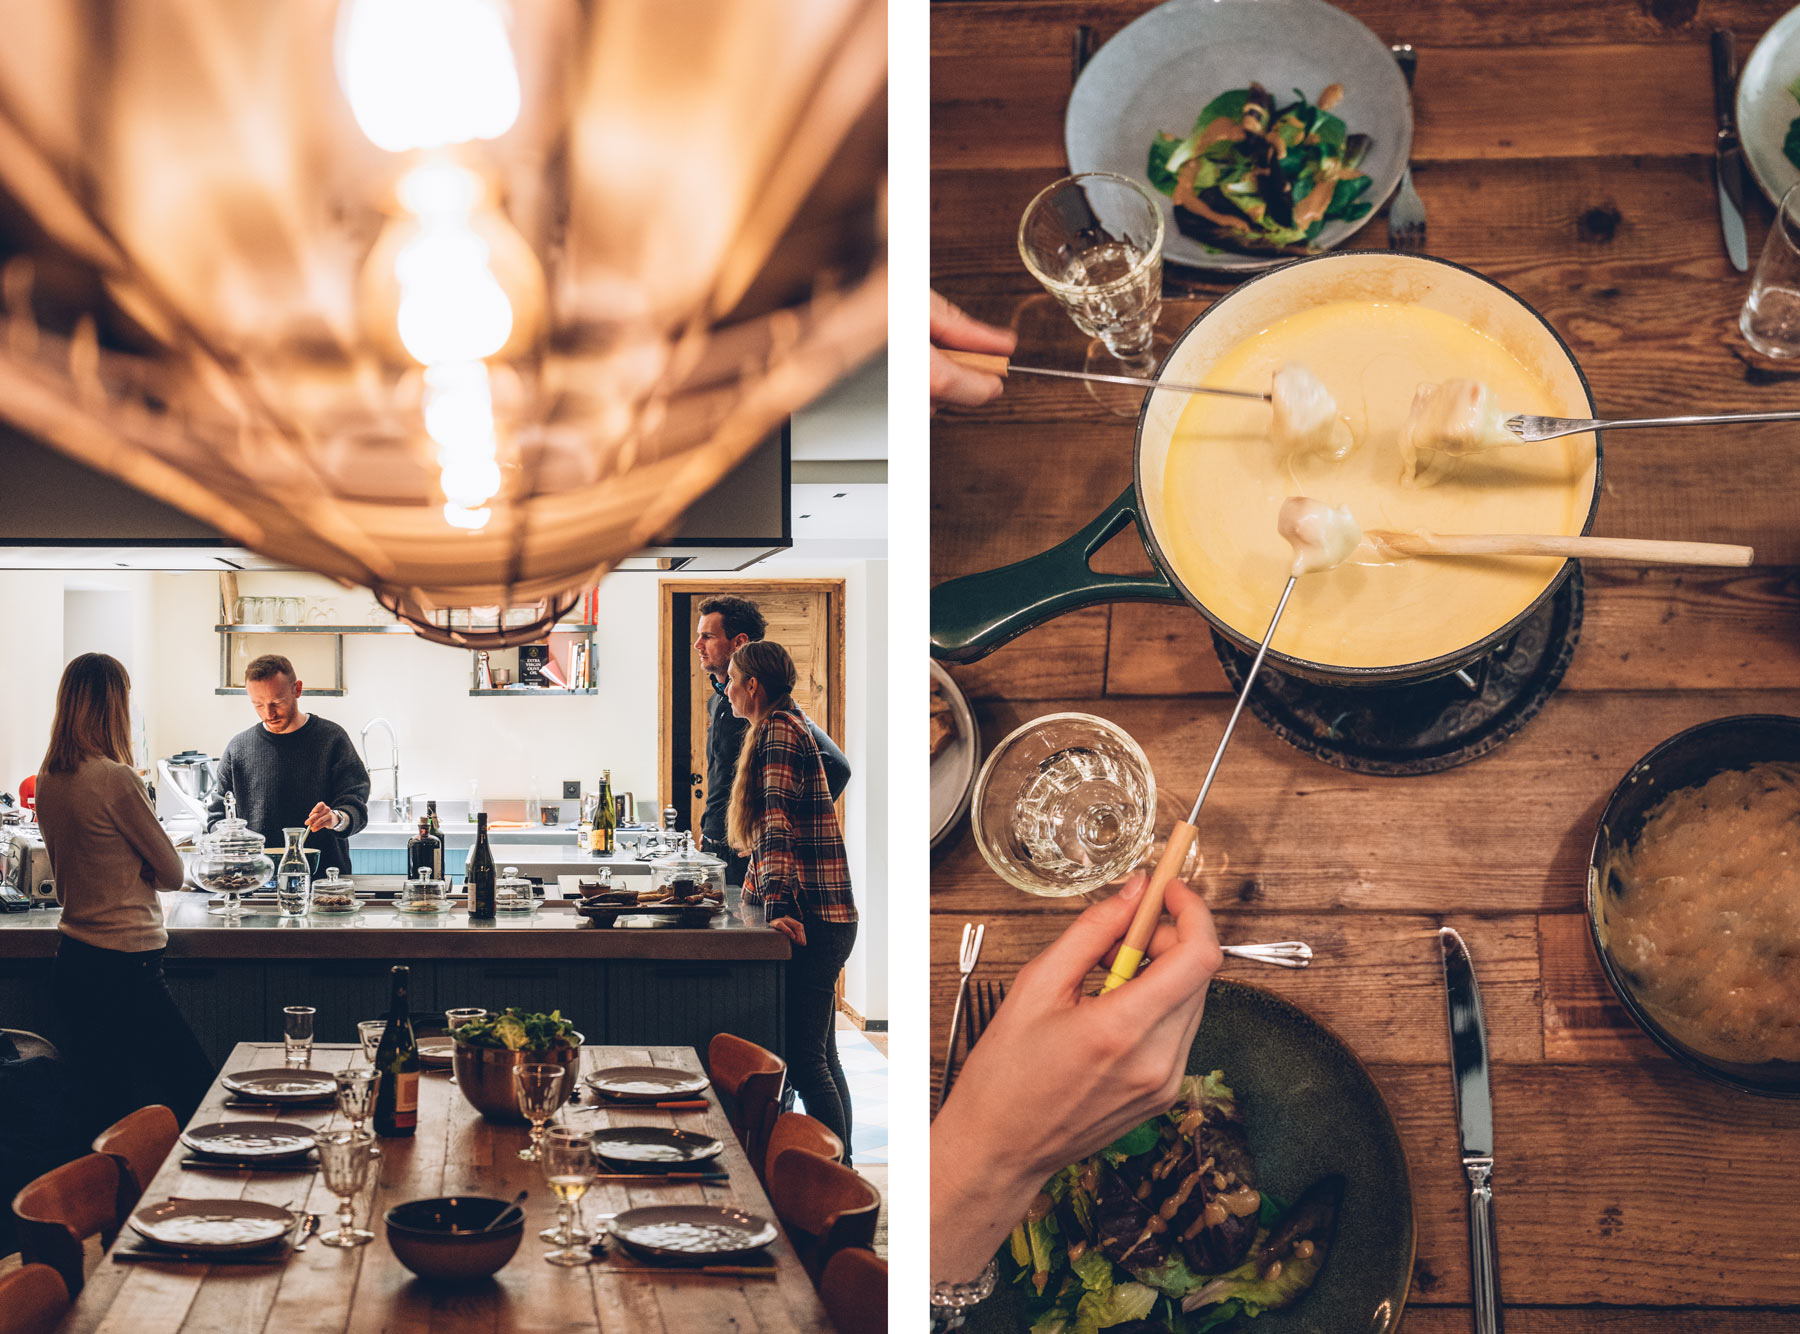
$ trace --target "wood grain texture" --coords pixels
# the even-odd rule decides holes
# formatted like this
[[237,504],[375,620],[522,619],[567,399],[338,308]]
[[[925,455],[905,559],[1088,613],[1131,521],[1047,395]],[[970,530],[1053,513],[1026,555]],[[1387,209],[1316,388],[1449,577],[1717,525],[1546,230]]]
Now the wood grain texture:
[[[383,1140],[377,1175],[357,1205],[358,1223],[376,1231],[376,1241],[348,1252],[313,1244],[276,1266],[130,1265],[102,1262],[64,1326],[70,1334],[213,1334],[337,1334],[341,1331],[518,1331],[641,1330],[664,1334],[695,1329],[800,1330],[824,1334],[831,1328],[803,1269],[784,1238],[768,1248],[781,1273],[772,1281],[633,1270],[611,1256],[589,1267],[565,1269],[543,1263],[536,1233],[554,1210],[539,1169],[516,1158],[528,1131],[485,1123],[442,1074],[428,1072],[421,1082],[419,1131],[411,1140]],[[521,1188],[532,1190],[520,1252],[487,1284],[459,1290],[422,1283],[400,1264],[385,1242],[380,1215],[398,1201],[461,1193],[509,1198]],[[589,1195],[589,1215],[656,1203],[729,1203],[771,1220],[774,1214],[710,1089],[705,1113],[625,1109],[569,1113],[576,1124],[671,1126],[711,1134],[723,1141],[727,1184],[685,1183],[653,1187],[600,1185]],[[242,1196],[319,1213],[330,1230],[337,1203],[312,1172],[230,1174],[183,1172],[178,1147],[147,1190],[145,1198]],[[654,1064],[699,1071],[699,1056],[690,1048],[589,1048],[583,1050],[584,1071],[620,1064]],[[225,1072],[279,1064],[280,1048],[244,1043],[235,1048]],[[256,1110],[256,1118],[289,1120],[317,1128],[337,1125],[335,1109]],[[229,1116],[222,1087],[216,1082],[196,1115],[195,1122]],[[314,1063],[334,1069],[359,1053],[357,1048],[319,1046]]]

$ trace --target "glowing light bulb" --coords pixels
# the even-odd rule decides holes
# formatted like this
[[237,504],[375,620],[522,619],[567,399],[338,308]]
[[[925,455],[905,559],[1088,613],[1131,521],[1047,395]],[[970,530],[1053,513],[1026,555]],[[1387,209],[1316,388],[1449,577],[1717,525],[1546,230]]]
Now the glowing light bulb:
[[498,465],[492,458],[482,459],[460,459],[443,468],[441,475],[441,488],[450,502],[471,510],[481,506],[498,492],[501,480]]
[[491,517],[491,510],[486,508],[468,509],[451,502],[444,505],[443,514],[446,522],[453,527],[470,530],[479,530],[487,524]]
[[428,221],[452,218],[466,218],[485,197],[486,187],[481,177],[473,171],[450,162],[429,162],[414,168],[405,174],[396,185],[396,193],[400,203],[410,212]]
[[398,336],[407,353],[424,364],[479,361],[500,351],[512,332],[512,304],[487,266],[488,246],[464,225],[424,228],[406,244],[396,258],[395,271],[401,290],[397,316]]
[[439,464],[447,464],[453,456],[493,457],[496,445],[492,400],[486,367],[477,361],[429,366],[425,373],[423,412],[426,432],[439,447]]
[[504,18],[494,0],[348,0],[340,14],[336,45],[337,77],[362,131],[380,148],[395,153],[497,136],[515,124],[521,104],[520,84]]

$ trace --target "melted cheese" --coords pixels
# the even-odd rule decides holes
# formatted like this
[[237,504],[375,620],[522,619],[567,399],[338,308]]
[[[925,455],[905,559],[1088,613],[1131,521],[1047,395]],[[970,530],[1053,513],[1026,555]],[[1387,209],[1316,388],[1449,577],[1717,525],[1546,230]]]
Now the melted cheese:
[[[1460,321],[1424,307],[1372,301],[1343,301],[1321,305],[1278,321],[1229,350],[1207,373],[1205,383],[1260,391],[1286,362],[1301,362],[1321,380],[1353,438],[1353,447],[1342,461],[1314,451],[1285,452],[1270,441],[1270,408],[1258,403],[1196,395],[1186,405],[1170,446],[1157,529],[1175,573],[1208,608],[1247,638],[1260,639],[1294,561],[1276,523],[1284,498],[1298,493],[1347,508],[1367,528],[1434,532],[1579,534],[1592,497],[1595,457],[1591,434],[1521,449],[1441,457],[1432,487],[1402,485],[1401,433],[1419,385],[1459,378],[1479,380],[1511,411],[1566,416],[1565,407],[1504,346]],[[1455,653],[1502,627],[1530,604],[1562,566],[1557,558],[1411,559],[1387,556],[1365,543],[1341,566],[1300,581],[1272,645],[1277,651],[1332,666],[1397,667]]]
[[1519,445],[1522,441],[1503,426],[1507,411],[1498,407],[1489,389],[1477,380],[1459,379],[1420,386],[1401,430],[1400,441],[1404,481],[1431,484],[1441,475],[1442,460],[1437,456],[1446,454],[1454,456]]
[[1278,515],[1278,531],[1293,549],[1294,557],[1290,572],[1293,576],[1324,572],[1341,564],[1351,556],[1362,541],[1362,533],[1350,511],[1344,507],[1333,507],[1307,497],[1293,496],[1284,501]]

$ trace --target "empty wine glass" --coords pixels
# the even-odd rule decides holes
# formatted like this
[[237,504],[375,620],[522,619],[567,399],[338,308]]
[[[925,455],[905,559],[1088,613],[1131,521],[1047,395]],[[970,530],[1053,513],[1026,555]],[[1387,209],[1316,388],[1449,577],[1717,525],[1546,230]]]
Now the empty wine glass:
[[542,1164],[546,1178],[558,1201],[557,1226],[540,1232],[540,1239],[560,1247],[544,1256],[550,1263],[567,1266],[584,1265],[590,1261],[590,1253],[585,1247],[591,1238],[581,1225],[579,1203],[588,1188],[594,1172],[595,1161],[589,1133],[555,1125],[544,1132],[542,1147]]
[[319,1239],[323,1245],[346,1248],[364,1245],[373,1240],[373,1232],[354,1227],[354,1200],[368,1183],[375,1137],[367,1131],[346,1130],[319,1134],[316,1141],[324,1184],[339,1199],[339,1227],[332,1232],[321,1235]]
[[514,1078],[520,1111],[532,1123],[531,1142],[519,1152],[518,1157],[529,1162],[540,1160],[545,1124],[560,1106],[567,1072],[563,1066],[549,1063],[526,1063],[515,1067]]
[[386,1026],[386,1020],[359,1021],[357,1026],[359,1038],[365,1055],[371,1063],[375,1061]]
[[359,1133],[363,1131],[373,1106],[379,1074],[371,1064],[352,1064],[333,1073],[338,1109],[348,1122],[351,1130]]
[[450,1084],[456,1084],[454,1037],[455,1030],[468,1023],[485,1017],[487,1013],[485,1009],[474,1007],[459,1007],[446,1010],[446,1023],[453,1040],[450,1080]]
[[284,1064],[291,1068],[303,1068],[309,1066],[314,1037],[315,1007],[305,1006],[289,1006],[284,1008]]

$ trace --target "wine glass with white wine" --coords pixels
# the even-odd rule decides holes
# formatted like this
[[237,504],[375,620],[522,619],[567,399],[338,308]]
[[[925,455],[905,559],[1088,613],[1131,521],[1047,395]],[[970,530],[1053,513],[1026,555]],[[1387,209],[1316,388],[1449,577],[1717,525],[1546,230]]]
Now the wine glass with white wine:
[[565,1266],[587,1265],[592,1255],[586,1247],[591,1238],[581,1226],[578,1206],[593,1179],[595,1162],[590,1134],[563,1126],[553,1126],[544,1132],[541,1147],[541,1162],[548,1182],[558,1201],[557,1227],[540,1232],[540,1238],[559,1247],[544,1256],[549,1263]]

